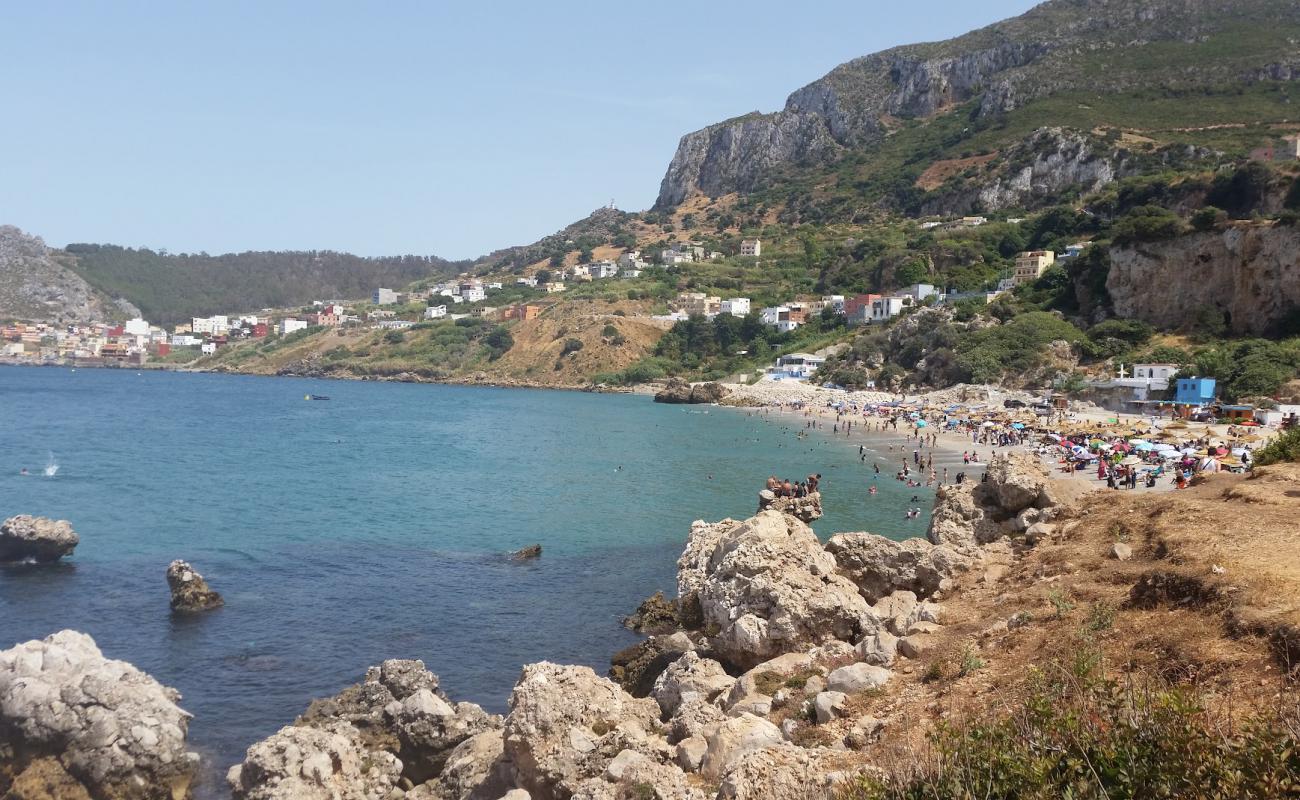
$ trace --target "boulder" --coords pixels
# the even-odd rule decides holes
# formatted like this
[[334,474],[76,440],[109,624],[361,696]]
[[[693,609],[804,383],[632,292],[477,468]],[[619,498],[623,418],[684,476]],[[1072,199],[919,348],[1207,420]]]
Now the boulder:
[[892,675],[889,670],[879,666],[862,663],[856,663],[833,670],[827,677],[827,686],[830,691],[848,694],[853,694],[878,688],[886,684]]
[[863,662],[874,665],[889,667],[893,665],[897,653],[899,638],[887,630],[881,629],[874,634],[863,639],[855,648],[858,658]]
[[174,560],[167,569],[166,576],[171,595],[170,605],[173,611],[184,612],[196,612],[220,607],[225,603],[220,594],[211,589],[202,575],[186,562],[181,560]]
[[745,714],[712,726],[705,734],[708,746],[701,765],[701,772],[707,778],[715,781],[755,751],[779,745],[785,740],[779,728],[765,719],[749,714]]
[[941,582],[967,568],[970,560],[948,547],[919,538],[896,541],[871,533],[857,532],[835,534],[825,547],[833,556],[842,573],[851,579],[865,598],[872,603],[897,590],[906,590],[925,598],[939,590]]
[[[619,728],[653,732],[659,725],[659,706],[654,700],[634,698],[613,682],[598,676],[589,668],[541,662],[525,666],[512,694],[504,731],[504,754],[515,768],[517,784],[538,800],[570,797],[582,781],[602,775],[607,764],[600,748],[606,740],[615,745],[622,741]],[[663,746],[669,756],[672,750],[664,741]]]
[[14,760],[8,767],[18,776],[40,759],[53,759],[59,764],[37,768],[47,774],[67,773],[59,781],[73,780],[93,798],[109,800],[170,800],[187,797],[199,757],[185,749],[189,715],[176,705],[181,696],[126,662],[105,658],[89,635],[65,629],[40,641],[29,641],[0,652],[0,751]]
[[806,523],[810,523],[822,517],[823,513],[820,492],[812,492],[804,497],[778,497],[772,490],[764,489],[759,492],[758,512],[773,510],[790,515]]
[[675,756],[678,766],[686,772],[695,772],[700,769],[708,747],[707,739],[699,735],[686,738],[678,743]]
[[403,765],[402,775],[415,783],[424,782],[440,775],[452,752],[466,740],[483,733],[490,733],[500,738],[501,718],[488,714],[476,704],[461,701],[452,706],[427,689],[421,689],[400,702],[400,706],[390,706],[389,714],[400,744],[397,754]]
[[242,764],[231,768],[227,776],[235,800],[374,800],[385,797],[399,785],[402,763],[390,753],[371,750],[365,746],[358,731],[347,722],[335,720],[321,727],[289,726],[250,747]]
[[1131,560],[1133,552],[1131,546],[1125,543],[1119,542],[1115,542],[1111,547],[1109,551],[1109,557],[1116,560],[1123,561]]
[[698,599],[710,647],[722,660],[744,670],[782,653],[802,651],[833,640],[856,641],[875,630],[877,621],[851,581],[837,574],[835,558],[825,551],[813,531],[800,521],[777,511],[765,511],[740,524],[728,521],[714,526],[694,525],[686,550],[679,562],[679,591],[692,592]]
[[675,404],[705,404],[718,402],[726,396],[728,391],[724,386],[715,382],[704,383],[693,386],[685,380],[678,378],[670,378],[663,389],[656,393],[654,397],[655,402]]
[[722,400],[729,392],[722,384],[715,382],[707,382],[699,384],[693,386],[690,394],[690,402],[694,404],[705,404],[716,403]]
[[696,652],[686,652],[663,671],[655,682],[651,695],[658,703],[664,715],[671,717],[685,699],[695,696],[710,701],[730,691],[736,682],[735,678],[729,676],[719,662],[701,657]]
[[683,699],[668,723],[668,741],[674,744],[691,737],[700,736],[712,725],[723,721],[728,717],[717,704],[698,696],[691,696]]
[[813,707],[818,724],[824,724],[838,717],[842,714],[847,695],[838,691],[823,691],[816,696],[813,703]]
[[72,554],[79,542],[79,538],[67,520],[56,520],[28,515],[18,515],[5,520],[0,526],[0,562],[11,562],[30,561],[37,563],[51,563]]
[[437,792],[431,794],[431,800],[483,800],[501,797],[510,787],[510,768],[503,758],[504,742],[501,730],[487,730],[470,737],[455,747],[446,758],[445,764],[436,782]]

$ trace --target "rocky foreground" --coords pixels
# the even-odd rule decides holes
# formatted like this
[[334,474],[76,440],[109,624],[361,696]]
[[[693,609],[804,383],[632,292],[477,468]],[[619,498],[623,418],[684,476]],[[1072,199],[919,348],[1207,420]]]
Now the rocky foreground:
[[[1250,502],[1280,531],[1295,508],[1272,509],[1261,498],[1295,486],[1298,475],[1276,474],[1198,500],[1194,490],[1149,513],[1152,499],[1115,494],[1079,501],[1079,483],[1055,482],[1027,455],[1000,456],[990,463],[985,482],[943,488],[927,538],[898,542],[868,533],[841,533],[822,544],[802,519],[771,507],[744,521],[694,522],[678,564],[677,596],[643,603],[634,623],[651,635],[614,658],[613,680],[590,669],[544,662],[524,666],[504,717],[454,700],[421,661],[388,660],[370,669],[358,684],[315,703],[298,720],[251,747],[227,777],[235,800],[827,799],[857,779],[914,757],[931,723],[946,718],[956,697],[985,710],[1045,656],[1077,648],[1071,610],[1083,598],[1125,597],[1132,585],[1133,624],[1150,624],[1132,655],[1161,638],[1198,644],[1202,662],[1225,634],[1206,622],[1224,606],[1182,599],[1204,574],[1246,572],[1240,561],[1202,566],[1192,543],[1183,544],[1172,533],[1137,532],[1182,514],[1190,519],[1225,502]],[[87,636],[68,631],[0,653],[0,797],[185,798],[196,759],[184,750],[187,715],[177,706],[178,696],[125,663],[104,660]],[[1264,642],[1294,627],[1294,619],[1257,628]],[[1236,634],[1266,617],[1237,609]],[[1176,575],[1162,562],[1173,545],[1181,548]],[[1230,574],[1237,597],[1261,597]]]

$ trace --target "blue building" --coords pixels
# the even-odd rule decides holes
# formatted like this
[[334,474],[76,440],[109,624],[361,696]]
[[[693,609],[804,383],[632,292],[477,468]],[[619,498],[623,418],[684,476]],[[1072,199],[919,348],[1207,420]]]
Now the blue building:
[[1203,406],[1214,402],[1216,393],[1216,379],[1194,377],[1190,378],[1177,379],[1176,385],[1175,404]]

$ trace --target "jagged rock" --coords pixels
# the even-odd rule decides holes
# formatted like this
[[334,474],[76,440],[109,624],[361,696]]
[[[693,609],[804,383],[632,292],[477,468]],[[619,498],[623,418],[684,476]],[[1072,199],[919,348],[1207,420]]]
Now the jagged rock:
[[636,697],[645,697],[651,694],[657,680],[666,668],[695,646],[683,632],[665,636],[656,636],[630,646],[612,656],[609,677],[618,682],[623,689]]
[[655,682],[651,695],[658,703],[664,715],[672,717],[684,700],[694,696],[710,701],[727,692],[735,685],[736,679],[728,675],[721,664],[714,660],[702,658],[695,652],[686,652],[664,670]]
[[539,558],[542,554],[542,546],[539,544],[534,544],[513,552],[509,555],[513,561],[521,561]]
[[717,704],[698,696],[684,698],[668,723],[668,741],[673,744],[688,738],[702,735],[710,725],[723,721],[727,716]]
[[862,749],[878,739],[885,726],[884,722],[872,716],[863,716],[858,719],[845,737],[845,745],[853,749]]
[[227,776],[235,800],[373,800],[386,797],[398,784],[402,768],[401,762],[389,752],[371,750],[365,746],[358,731],[346,721],[335,720],[322,727],[289,726],[250,747],[243,763],[232,768]]
[[806,523],[810,523],[821,518],[823,513],[820,492],[812,492],[804,497],[778,497],[772,490],[764,489],[759,492],[759,498],[758,511],[772,510],[788,514]]
[[827,686],[830,691],[842,692],[846,694],[853,694],[877,688],[887,683],[891,675],[888,669],[878,666],[861,663],[856,663],[833,670],[827,677]]
[[833,640],[855,641],[876,628],[876,620],[850,580],[836,574],[835,558],[825,551],[811,529],[791,516],[768,510],[742,523],[727,521],[716,525],[694,524],[684,553],[679,562],[679,594],[693,593],[699,600],[710,648],[724,660],[741,668],[748,668],[780,654],[806,649]]
[[875,534],[858,532],[835,534],[825,547],[835,558],[841,572],[854,581],[862,595],[872,603],[896,590],[907,590],[925,598],[939,590],[941,582],[968,567],[969,560],[948,547],[918,538],[896,541]]
[[930,649],[930,645],[927,639],[922,635],[910,635],[899,640],[898,647],[898,652],[906,658],[915,660],[924,656]]
[[1058,519],[1070,510],[1063,505],[1060,486],[1053,482],[1042,463],[1032,453],[996,453],[988,463],[983,481],[958,485],[941,486],[936,493],[936,503],[927,537],[934,544],[947,546],[962,555],[978,556],[980,546],[999,540],[1028,518],[1024,513],[1032,507],[1043,512],[1032,516],[1036,523],[1046,518]]
[[[54,256],[41,238],[24,232],[13,225],[0,225],[0,316],[7,320],[47,321],[59,323],[80,323],[101,322],[113,316],[112,305],[79,275]],[[118,305],[130,317],[140,317],[140,310],[124,301]]]
[[784,740],[780,729],[765,719],[749,714],[744,714],[738,717],[731,718],[710,728],[705,735],[708,745],[706,753],[702,761],[701,770],[705,777],[715,781],[755,751],[781,744]]
[[1036,504],[1043,498],[1050,477],[1040,460],[1032,454],[1017,452],[995,454],[990,460],[985,470],[985,479],[976,485],[976,499],[985,504],[994,503],[1003,515],[1014,515]]
[[851,753],[820,748],[807,749],[784,743],[748,754],[724,776],[717,796],[719,800],[830,800],[835,797],[838,786],[854,778],[866,769]]
[[439,775],[454,749],[471,737],[487,732],[498,732],[502,725],[501,718],[487,713],[475,703],[459,702],[453,707],[427,689],[421,689],[400,702],[400,708],[392,708],[389,712],[400,743],[400,749],[397,754],[403,765],[403,776],[418,784]]
[[[526,665],[510,699],[510,711],[505,724],[505,754],[517,772],[517,784],[539,800],[570,796],[582,780],[602,775],[605,766],[598,750],[603,739],[616,736],[620,726],[629,725],[642,731],[652,731],[658,728],[659,708],[654,700],[634,698],[612,682],[598,676],[590,668],[542,663]],[[664,741],[664,750],[671,750]]]
[[28,515],[17,515],[0,524],[0,562],[33,561],[37,563],[51,563],[72,554],[79,542],[79,538],[67,520],[56,520]]
[[654,635],[670,633],[678,629],[678,600],[666,598],[662,591],[658,591],[642,602],[634,613],[623,619],[624,626],[642,633]]
[[186,562],[181,560],[174,560],[167,569],[166,576],[171,594],[170,604],[173,611],[190,612],[202,611],[219,607],[225,604],[220,594],[210,589],[202,575]]
[[[51,758],[92,797],[108,800],[170,800],[187,797],[199,756],[184,749],[190,715],[175,705],[181,696],[126,662],[106,659],[89,635],[65,629],[42,640],[22,643],[0,653],[0,753],[9,753],[13,773],[21,774],[38,760]],[[37,769],[53,781],[66,782],[51,765]],[[34,783],[38,774],[28,775]]]

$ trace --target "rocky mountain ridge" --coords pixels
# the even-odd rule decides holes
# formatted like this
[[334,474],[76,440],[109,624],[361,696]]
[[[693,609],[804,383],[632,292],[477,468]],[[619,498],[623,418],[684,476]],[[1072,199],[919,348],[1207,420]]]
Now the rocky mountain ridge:
[[56,251],[48,247],[40,237],[28,234],[13,225],[0,225],[0,318],[28,321],[48,321],[64,323],[99,321],[137,312],[129,303],[116,304],[95,289],[56,257]]
[[752,191],[776,168],[833,159],[848,150],[878,143],[903,119],[926,119],[967,101],[978,100],[975,117],[994,117],[1055,93],[1080,89],[1107,94],[1156,85],[1169,89],[1212,86],[1230,82],[1295,79],[1300,69],[1295,37],[1300,34],[1300,7],[1277,0],[1158,0],[1050,0],[1022,15],[944,42],[899,47],[850,61],[790,95],[781,112],[748,115],[684,135],[662,181],[656,207],[669,208],[696,194],[711,196]]

